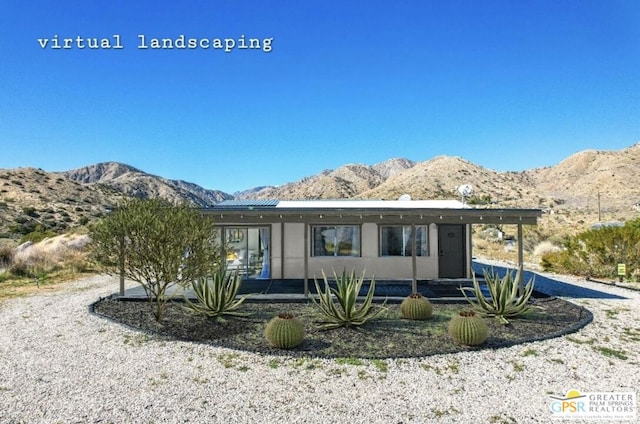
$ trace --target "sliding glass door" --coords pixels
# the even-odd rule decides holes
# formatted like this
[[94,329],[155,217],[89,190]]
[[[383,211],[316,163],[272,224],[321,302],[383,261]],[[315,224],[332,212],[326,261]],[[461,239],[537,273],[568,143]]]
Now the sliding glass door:
[[267,279],[270,278],[270,264],[269,259],[270,233],[268,227],[226,227],[224,234],[224,242],[227,247],[227,263],[228,269],[233,271],[237,270],[243,278],[250,278],[254,279],[263,278]]

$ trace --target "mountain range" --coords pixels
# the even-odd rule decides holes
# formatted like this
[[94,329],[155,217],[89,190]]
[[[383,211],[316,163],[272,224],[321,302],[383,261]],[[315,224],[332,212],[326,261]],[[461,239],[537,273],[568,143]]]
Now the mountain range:
[[[0,238],[14,239],[35,230],[50,230],[58,232],[82,225],[102,216],[121,199],[128,196],[165,198],[171,201],[187,201],[197,206],[206,207],[228,199],[287,199],[356,198],[395,199],[406,193],[414,199],[447,199],[459,197],[457,187],[468,183],[475,189],[469,201],[481,207],[520,207],[569,212],[581,216],[605,212],[609,219],[625,219],[636,215],[640,194],[640,142],[627,148],[616,151],[585,150],[571,156],[554,166],[515,172],[498,172],[478,165],[459,157],[438,156],[426,161],[417,162],[402,158],[394,158],[374,165],[348,164],[280,186],[257,187],[233,194],[204,188],[193,183],[152,175],[128,165],[114,162],[99,163],[64,172],[49,172],[33,168],[0,169]],[[585,221],[578,217],[571,222]]]

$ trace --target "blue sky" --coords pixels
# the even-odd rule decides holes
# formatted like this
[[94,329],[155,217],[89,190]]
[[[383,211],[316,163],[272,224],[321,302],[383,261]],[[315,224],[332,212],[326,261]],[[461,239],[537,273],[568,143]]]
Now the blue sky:
[[[30,166],[56,172],[105,161],[119,161],[165,177],[187,180],[209,188],[232,192],[260,185],[278,185],[348,163],[373,164],[396,156],[421,161],[440,155],[459,156],[483,166],[501,171],[554,165],[575,152],[589,148],[615,150],[640,142],[640,3],[636,1],[430,1],[426,0],[270,1],[129,1],[91,2],[7,0],[0,7],[0,168]],[[149,45],[151,38],[235,39],[272,39],[270,52],[259,49],[141,49],[140,34]],[[120,38],[121,49],[63,49],[41,48],[39,40],[62,38]]]

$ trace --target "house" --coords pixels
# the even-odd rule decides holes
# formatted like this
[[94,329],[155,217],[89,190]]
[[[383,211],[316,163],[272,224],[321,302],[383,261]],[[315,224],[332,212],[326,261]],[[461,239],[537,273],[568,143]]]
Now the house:
[[376,280],[411,280],[415,288],[416,280],[470,278],[472,253],[471,224],[516,224],[518,228],[519,262],[522,268],[522,225],[535,225],[542,211],[538,209],[476,209],[455,200],[282,200],[233,200],[220,203],[203,211],[214,219],[224,243],[230,248],[227,260],[229,268],[238,269],[245,278],[303,280],[306,294],[309,280],[321,276],[323,270],[327,273],[354,269],[358,273],[366,272],[367,277],[375,276]]

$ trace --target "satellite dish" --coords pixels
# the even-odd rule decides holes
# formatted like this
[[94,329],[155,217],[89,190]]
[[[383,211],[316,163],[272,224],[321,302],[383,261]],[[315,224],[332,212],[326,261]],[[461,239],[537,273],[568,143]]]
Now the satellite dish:
[[408,201],[412,200],[410,195],[408,194],[403,194],[397,199],[400,201]]
[[473,192],[473,188],[470,184],[465,184],[458,187],[458,191],[460,194],[462,198],[462,203],[465,204],[465,199],[469,197]]

